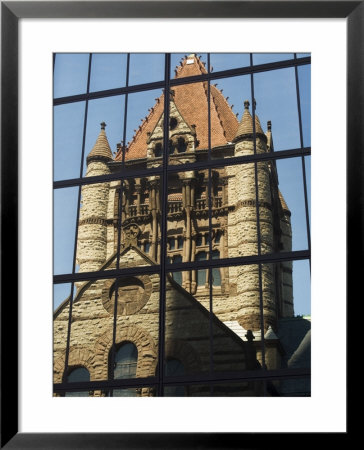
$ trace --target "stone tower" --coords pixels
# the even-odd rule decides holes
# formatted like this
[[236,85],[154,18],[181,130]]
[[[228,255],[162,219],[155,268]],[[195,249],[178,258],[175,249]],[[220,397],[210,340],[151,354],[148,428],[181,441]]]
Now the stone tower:
[[[271,177],[269,162],[258,162],[256,168],[254,162],[230,167],[229,171],[232,178],[229,184],[229,197],[233,199],[235,208],[229,215],[230,256],[247,256],[258,254],[258,244],[260,240],[261,254],[273,252],[273,227]],[[236,275],[238,319],[241,326],[246,329],[260,330],[261,321],[259,287],[259,265],[247,265],[235,267]],[[235,137],[235,156],[247,156],[267,152],[267,138],[262,129],[258,116],[255,114],[255,127],[256,139],[254,147],[254,134],[253,119],[249,111],[249,101],[244,101],[244,112]],[[264,330],[271,324],[275,329],[276,321],[276,307],[274,301],[274,292],[275,286],[273,268],[267,265],[262,265],[262,279],[264,322]],[[258,209],[256,203],[256,175],[258,180]],[[257,209],[259,213],[259,222],[257,218]]]
[[[80,211],[76,261],[79,266],[79,272],[97,271],[106,262],[107,238],[107,215],[109,196],[110,183],[94,183],[96,184],[83,185],[81,193],[81,206]],[[107,163],[112,160],[112,155],[109,143],[106,136],[105,129],[106,124],[102,121],[101,126],[101,130],[94,146],[87,157],[87,166],[86,177],[105,175],[110,173]]]

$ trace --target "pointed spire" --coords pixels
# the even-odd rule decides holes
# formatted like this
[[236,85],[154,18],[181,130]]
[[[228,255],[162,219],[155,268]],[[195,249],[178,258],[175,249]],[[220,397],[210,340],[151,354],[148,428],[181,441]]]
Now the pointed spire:
[[[249,110],[250,103],[247,99],[244,102],[244,111],[237,132],[235,136],[234,141],[235,142],[242,138],[249,136],[252,136],[254,132],[253,121],[252,117]],[[256,135],[261,135],[265,136],[258,117],[255,113],[255,131]],[[255,110],[256,103],[254,99],[254,108]]]
[[105,122],[101,122],[101,129],[98,137],[93,148],[92,149],[87,158],[87,163],[92,158],[97,157],[95,158],[100,158],[112,159],[112,154],[111,150],[106,134],[105,130],[106,124]]

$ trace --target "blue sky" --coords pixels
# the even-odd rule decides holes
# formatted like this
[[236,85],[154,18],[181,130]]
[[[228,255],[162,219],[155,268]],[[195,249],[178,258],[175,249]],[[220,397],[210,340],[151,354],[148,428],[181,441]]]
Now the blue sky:
[[[254,95],[257,105],[256,111],[265,132],[267,127],[267,121],[271,120],[275,151],[300,147],[300,140],[294,68],[288,68],[254,74]],[[54,107],[54,179],[58,180],[79,177],[85,113],[85,102],[78,102]],[[54,203],[54,274],[71,273],[77,209],[78,187],[55,190]],[[303,199],[302,163],[300,157],[277,161],[280,189],[292,213],[293,250],[307,249],[306,222]],[[85,152],[82,174],[85,175],[85,159],[95,142],[100,130],[100,122],[106,121],[106,131],[112,151],[116,151],[116,144],[123,139],[125,111],[125,95],[111,97],[89,101],[86,129]],[[89,59],[87,54],[57,54],[54,75],[54,97],[86,93]],[[98,54],[93,56],[91,68],[90,91],[115,88],[125,86],[126,78],[126,54]],[[158,81],[164,77],[164,56],[160,54],[133,54],[130,58],[130,85]],[[162,92],[161,89],[129,94],[126,133],[126,142],[130,140],[141,122]],[[247,75],[221,79],[214,81],[225,96],[240,120],[246,98],[251,102],[251,77]],[[298,68],[304,146],[310,146],[310,66],[303,66]],[[306,314],[310,312],[307,290],[309,274],[307,261],[294,263],[294,291],[296,314]],[[213,72],[249,65],[249,54],[210,54],[210,62]],[[253,54],[254,65],[291,58],[293,54]],[[69,286],[55,286],[55,307],[65,298]],[[171,76],[174,77],[174,68],[186,54],[172,54],[171,59]],[[310,157],[305,157],[307,184],[310,184]],[[201,53],[202,61],[207,62],[206,54]]]

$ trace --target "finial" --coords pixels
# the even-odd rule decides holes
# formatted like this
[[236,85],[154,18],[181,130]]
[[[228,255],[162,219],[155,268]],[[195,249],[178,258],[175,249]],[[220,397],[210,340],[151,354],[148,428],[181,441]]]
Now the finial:
[[256,109],[257,103],[255,99],[255,97],[253,101],[254,111]]
[[244,107],[245,109],[249,109],[250,103],[248,100],[245,100],[244,103]]
[[100,124],[101,126],[101,130],[105,130],[106,124],[105,122],[101,122]]
[[271,121],[269,121],[271,120],[267,121],[267,127],[268,131],[271,131]]
[[247,334],[246,332],[245,337],[247,338],[248,342],[252,342],[255,338],[255,336],[254,336],[252,331],[251,330],[247,330]]

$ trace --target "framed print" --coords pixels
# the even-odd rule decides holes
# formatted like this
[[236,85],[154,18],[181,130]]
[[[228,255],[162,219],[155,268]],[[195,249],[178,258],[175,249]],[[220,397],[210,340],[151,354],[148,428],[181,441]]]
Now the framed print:
[[362,35],[363,5],[359,2],[186,2],[2,2],[2,384],[1,445],[7,448],[232,448],[247,446],[290,441],[298,432],[307,441],[312,433],[336,433],[339,440],[348,437],[346,402],[346,300],[357,284],[359,268],[349,250],[361,248],[362,211],[361,150]]

